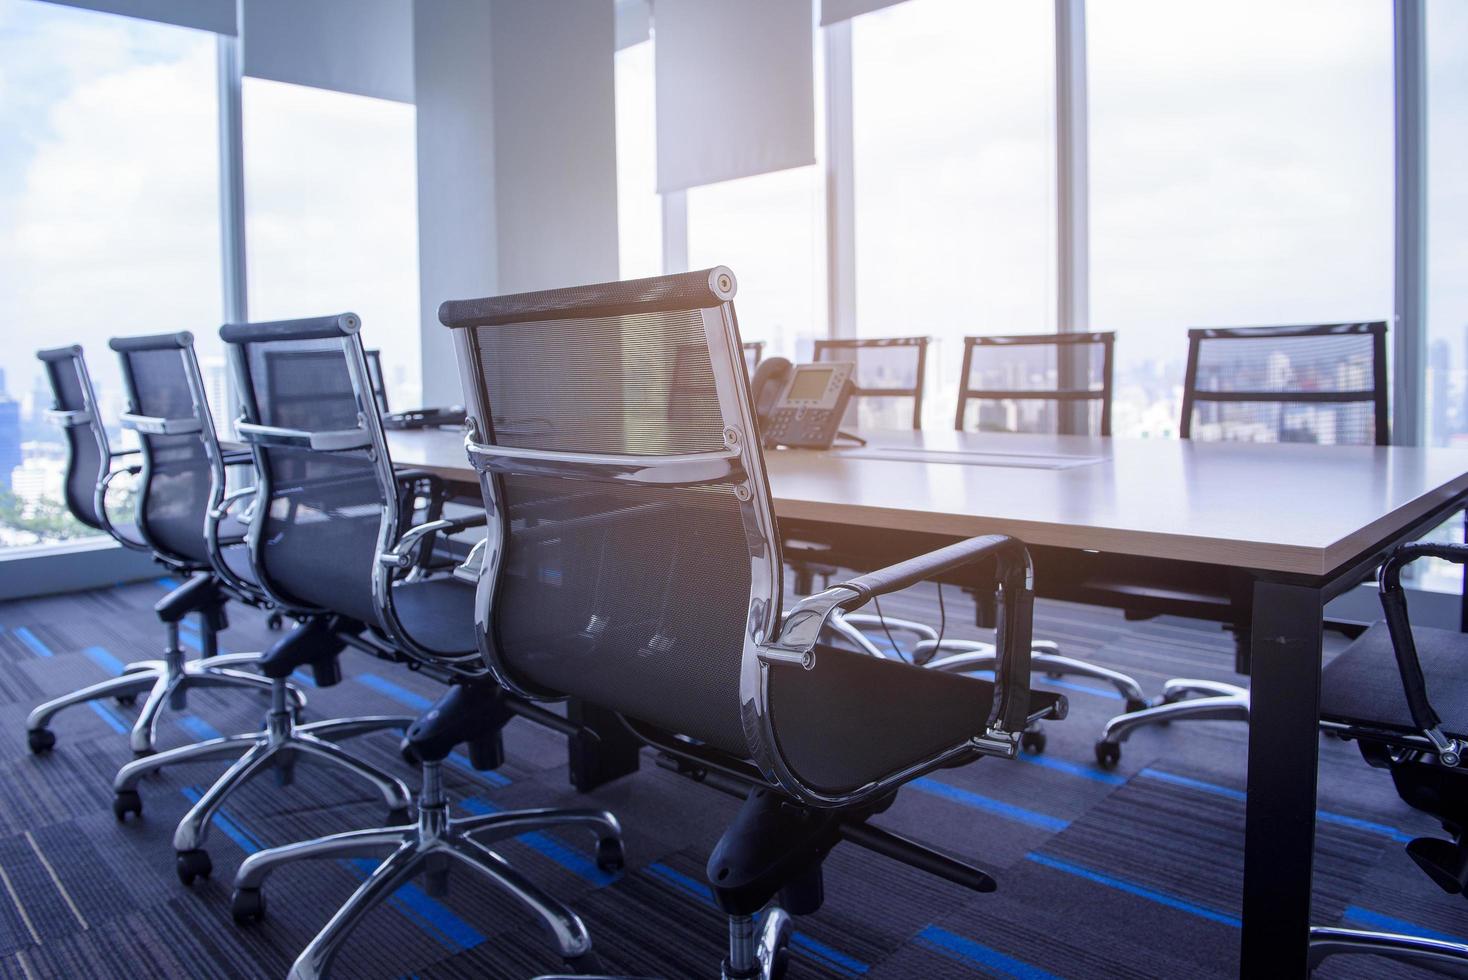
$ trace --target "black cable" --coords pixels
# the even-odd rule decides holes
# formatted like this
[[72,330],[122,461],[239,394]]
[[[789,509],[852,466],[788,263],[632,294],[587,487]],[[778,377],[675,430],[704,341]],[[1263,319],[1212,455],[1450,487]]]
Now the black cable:
[[880,608],[880,601],[877,596],[873,596],[873,603],[877,615],[888,640],[897,656],[906,662],[911,663],[911,659],[907,656],[896,642],[894,637],[887,625],[885,617]]

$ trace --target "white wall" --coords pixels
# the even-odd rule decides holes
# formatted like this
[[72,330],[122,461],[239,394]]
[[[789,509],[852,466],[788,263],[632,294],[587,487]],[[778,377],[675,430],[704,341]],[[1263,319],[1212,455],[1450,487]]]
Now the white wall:
[[419,222],[424,404],[461,401],[450,333],[437,322],[437,307],[442,300],[555,287],[617,278],[616,172],[613,82],[613,4],[600,0],[547,3],[535,0],[416,0],[414,57],[418,131]]

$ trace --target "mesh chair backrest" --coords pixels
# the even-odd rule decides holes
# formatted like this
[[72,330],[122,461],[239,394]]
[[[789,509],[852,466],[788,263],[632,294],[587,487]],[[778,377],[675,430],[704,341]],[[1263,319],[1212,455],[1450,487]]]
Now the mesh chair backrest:
[[913,429],[920,429],[927,351],[929,337],[899,338],[828,339],[814,341],[814,361],[851,361],[857,365],[853,376],[854,391],[843,424],[849,427],[902,428],[910,424]]
[[1187,439],[1375,445],[1388,444],[1385,322],[1304,326],[1192,329],[1185,381],[1180,435]]
[[471,457],[481,471],[487,509],[496,518],[478,611],[489,664],[506,684],[535,696],[579,695],[635,719],[744,755],[747,750],[741,717],[741,669],[745,640],[754,628],[768,630],[779,613],[775,574],[780,559],[752,422],[732,303],[733,275],[723,268],[653,279],[443,304],[439,318],[456,331],[471,420]]
[[226,325],[221,331],[240,382],[244,423],[307,434],[361,432],[356,448],[320,449],[250,437],[242,426],[241,435],[253,439],[261,498],[248,534],[255,567],[267,592],[286,607],[336,612],[371,626],[379,623],[371,584],[380,534],[396,533],[397,510],[392,495],[383,493],[376,453],[385,453],[354,314],[270,323]]
[[112,340],[110,346],[118,352],[131,413],[156,419],[198,422],[198,430],[170,435],[137,430],[143,461],[137,509],[139,533],[152,549],[166,557],[192,565],[209,566],[209,557],[204,535],[207,512],[223,494],[223,477],[212,418],[194,356],[192,335],[185,333]]
[[742,342],[742,351],[747,372],[752,376],[763,357],[763,352],[765,345],[764,341]]
[[64,492],[68,511],[80,522],[95,529],[104,529],[105,525],[96,510],[96,489],[110,470],[111,454],[81,347],[73,346],[37,352],[53,392],[53,407],[59,413],[78,413],[73,424],[63,425],[63,434],[67,445],[68,455]]
[[384,415],[389,412],[387,392],[380,351],[374,349],[364,351],[372,393],[376,403],[378,413]]
[[1111,432],[1112,375],[1114,332],[1037,335],[966,337],[955,426],[959,430],[1006,432],[1082,434],[1108,436]]

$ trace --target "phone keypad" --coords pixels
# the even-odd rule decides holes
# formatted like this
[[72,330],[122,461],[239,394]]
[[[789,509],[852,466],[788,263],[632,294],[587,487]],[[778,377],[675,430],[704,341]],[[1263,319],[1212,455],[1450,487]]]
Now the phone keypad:
[[762,433],[770,444],[824,448],[829,445],[832,434],[829,430],[831,412],[827,410],[812,410],[789,408],[776,409],[769,417]]

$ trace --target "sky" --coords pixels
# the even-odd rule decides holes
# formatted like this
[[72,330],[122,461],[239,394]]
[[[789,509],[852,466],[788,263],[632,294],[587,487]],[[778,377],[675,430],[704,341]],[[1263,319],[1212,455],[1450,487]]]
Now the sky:
[[[222,318],[215,35],[26,0],[0,0],[0,194],[0,308],[7,319],[0,359],[12,396],[27,396],[39,374],[35,349],[81,341],[99,389],[120,392],[115,357],[105,346],[112,336],[191,330],[202,361],[223,351],[216,335]],[[247,78],[244,93],[247,260],[251,316],[262,319],[352,311],[362,315],[364,342],[385,350],[395,408],[416,407],[419,384],[415,113],[411,106]]]

